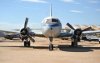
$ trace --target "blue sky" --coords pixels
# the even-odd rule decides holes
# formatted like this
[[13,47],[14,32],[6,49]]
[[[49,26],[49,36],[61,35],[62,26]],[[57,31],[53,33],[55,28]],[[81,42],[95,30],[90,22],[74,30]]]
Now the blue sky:
[[36,28],[41,26],[41,22],[44,18],[49,16],[49,9],[51,2],[53,6],[53,16],[59,18],[62,24],[64,25],[68,22],[72,24],[80,24],[84,25],[82,24],[93,25],[100,25],[100,0],[0,0],[0,23],[1,27],[0,28],[5,28],[4,24],[5,26],[6,24],[6,29],[19,27],[22,27],[24,23],[25,17],[28,17],[29,19],[29,25],[34,27],[36,27]]

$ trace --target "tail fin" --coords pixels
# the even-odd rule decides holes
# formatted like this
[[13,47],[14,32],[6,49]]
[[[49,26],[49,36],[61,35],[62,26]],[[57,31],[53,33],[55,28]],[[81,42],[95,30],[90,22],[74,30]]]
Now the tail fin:
[[52,17],[52,3],[50,6],[50,17]]

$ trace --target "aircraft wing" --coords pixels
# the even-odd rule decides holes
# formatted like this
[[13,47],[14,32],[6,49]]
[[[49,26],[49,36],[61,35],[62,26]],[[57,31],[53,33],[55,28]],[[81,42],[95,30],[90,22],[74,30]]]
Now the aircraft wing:
[[16,33],[18,32],[13,31],[1,30],[0,31],[0,32],[11,33]]
[[35,36],[38,37],[46,37],[41,33],[35,33]]
[[82,40],[89,41],[99,41],[100,43],[100,37],[95,36],[91,35],[90,36],[88,35],[84,36],[86,37],[82,37]]
[[6,35],[11,34],[15,34],[19,32],[16,32],[4,30],[0,30],[0,37],[4,37]]
[[100,30],[96,30],[98,31],[84,31],[82,36],[82,40],[86,40],[89,41],[87,40],[92,41],[100,41]]
[[100,30],[96,30],[98,31],[84,31],[83,34],[91,34],[96,33],[100,33]]
[[4,37],[4,38],[12,40],[14,38],[19,38],[20,37],[20,33],[12,31],[2,30],[0,30],[0,37]]
[[72,36],[72,33],[59,33],[61,34],[57,37],[68,37]]
[[[68,32],[64,32],[62,33],[57,37],[69,37],[73,35],[72,33]],[[100,30],[96,31],[85,31],[81,33],[83,34],[87,35],[85,34],[91,34],[100,33]]]

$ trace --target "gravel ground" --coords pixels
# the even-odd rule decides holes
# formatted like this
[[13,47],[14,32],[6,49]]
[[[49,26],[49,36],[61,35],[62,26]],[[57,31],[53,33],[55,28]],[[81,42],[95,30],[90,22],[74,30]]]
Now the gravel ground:
[[64,40],[58,39],[54,39],[54,43],[53,41],[54,46],[55,46],[53,51],[49,51],[48,48],[49,40],[46,38],[39,38],[37,37],[35,38],[36,42],[31,44],[31,48],[30,46],[29,48],[23,47],[23,43],[19,40],[3,40],[5,39],[0,40],[0,63],[100,63],[100,44],[97,42],[89,42],[85,41],[79,42],[79,47],[74,48],[69,46],[70,44],[70,40]]

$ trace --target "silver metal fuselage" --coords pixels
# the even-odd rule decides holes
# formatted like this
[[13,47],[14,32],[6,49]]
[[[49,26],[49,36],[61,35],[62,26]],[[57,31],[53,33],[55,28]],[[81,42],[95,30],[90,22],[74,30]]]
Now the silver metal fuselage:
[[62,27],[60,20],[56,18],[52,17],[49,17],[45,18],[42,22],[42,27],[43,25],[42,30],[42,32],[44,36],[49,37],[56,37],[60,35]]

